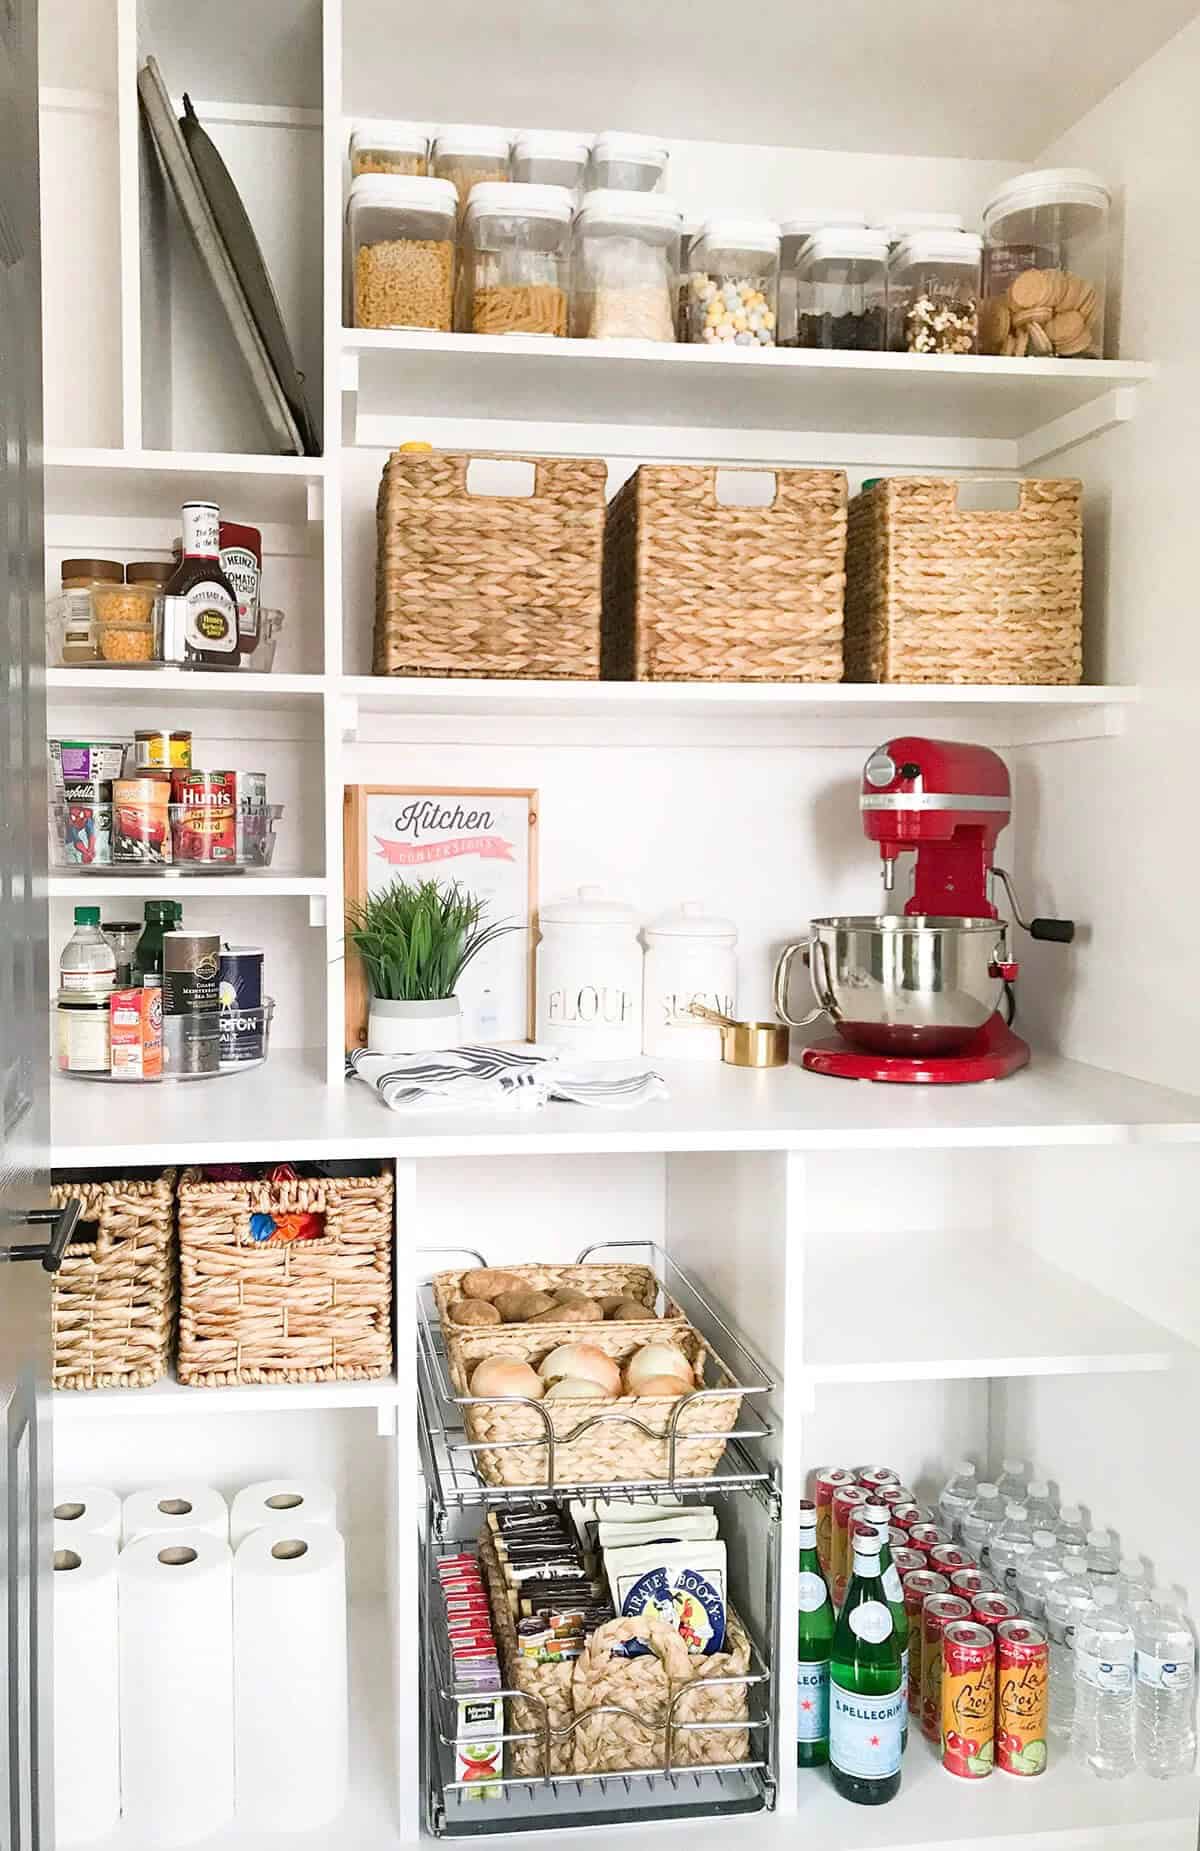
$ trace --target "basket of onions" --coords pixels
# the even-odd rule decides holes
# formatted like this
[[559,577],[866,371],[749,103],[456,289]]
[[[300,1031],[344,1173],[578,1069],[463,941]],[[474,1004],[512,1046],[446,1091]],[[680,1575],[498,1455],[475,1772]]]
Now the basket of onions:
[[673,1324],[669,1338],[636,1323],[594,1323],[575,1340],[563,1342],[534,1325],[490,1326],[447,1337],[450,1378],[481,1479],[490,1484],[531,1489],[709,1477],[716,1470],[740,1413],[742,1388],[691,1326]]
[[[686,1314],[661,1286],[649,1266],[624,1262],[587,1262],[574,1264],[530,1263],[503,1268],[480,1267],[439,1272],[433,1276],[432,1290],[443,1329],[447,1334],[499,1324],[530,1323],[542,1328],[606,1322],[655,1323],[672,1328],[654,1332],[669,1338],[687,1327]],[[661,1290],[662,1310],[657,1309]]]

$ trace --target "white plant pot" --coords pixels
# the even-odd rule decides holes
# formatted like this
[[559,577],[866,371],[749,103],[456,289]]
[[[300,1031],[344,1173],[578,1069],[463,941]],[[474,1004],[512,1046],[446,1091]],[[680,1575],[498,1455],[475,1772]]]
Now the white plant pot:
[[451,1049],[461,1044],[461,1005],[457,996],[447,999],[428,1001],[402,1001],[372,998],[370,1002],[368,1028],[368,1049],[374,1053],[404,1054]]

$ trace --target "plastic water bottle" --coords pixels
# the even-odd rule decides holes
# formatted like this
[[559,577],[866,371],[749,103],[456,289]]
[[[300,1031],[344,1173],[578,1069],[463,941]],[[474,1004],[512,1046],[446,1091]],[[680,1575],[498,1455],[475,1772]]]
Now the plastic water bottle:
[[1064,1550],[1061,1556],[1062,1564],[1070,1580],[1080,1583],[1090,1591],[1093,1585],[1088,1556],[1084,1550]]
[[1074,1642],[1075,1682],[1075,1710],[1072,1733],[1073,1758],[1103,1779],[1121,1779],[1135,1768],[1135,1709],[1134,1686],[1135,1642],[1133,1630],[1120,1611],[1116,1583],[1097,1589],[1094,1599],[1078,1615]]
[[1084,1550],[1086,1546],[1087,1534],[1083,1519],[1083,1508],[1075,1504],[1061,1506],[1056,1532],[1060,1546],[1065,1550]]
[[986,1561],[988,1548],[993,1534],[1003,1522],[1006,1511],[1006,1500],[1001,1496],[997,1485],[989,1480],[978,1484],[976,1497],[961,1519],[960,1534],[962,1543],[976,1554],[981,1561]]
[[1069,1578],[1057,1556],[1037,1553],[1035,1532],[1035,1552],[1017,1563],[1016,1570],[1016,1593],[1014,1597],[1018,1600],[1024,1615],[1041,1623],[1045,1622],[1046,1603],[1050,1590]]
[[939,1496],[938,1509],[944,1526],[956,1540],[961,1539],[961,1519],[970,1507],[977,1493],[976,1466],[969,1460],[960,1460]]
[[1025,1501],[1031,1528],[1055,1529],[1058,1517],[1058,1502],[1047,1481],[1029,1480]]
[[1054,1530],[1032,1524],[1031,1518],[1032,1532],[1035,1550],[1038,1554],[1050,1557],[1056,1561],[1060,1560],[1063,1553]]
[[1080,1581],[1064,1580],[1047,1587],[1044,1599],[1044,1619],[1049,1638],[1049,1731],[1062,1744],[1071,1738],[1075,1704],[1073,1643],[1079,1614],[1092,1603],[1090,1588]]
[[1121,1560],[1118,1538],[1111,1530],[1096,1529],[1087,1532],[1087,1557],[1089,1573],[1094,1577],[1110,1577],[1115,1578],[1119,1575]]
[[1117,1583],[1121,1605],[1127,1616],[1131,1617],[1139,1606],[1151,1598],[1151,1584],[1149,1568],[1141,1557],[1121,1557]]
[[1195,1639],[1185,1612],[1170,1599],[1163,1604],[1147,1600],[1139,1605],[1135,1620],[1136,1654],[1136,1751],[1138,1768],[1155,1778],[1163,1779],[1192,1772],[1197,1746],[1195,1718]]
[[989,1557],[991,1572],[1000,1584],[1002,1591],[1010,1596],[1016,1593],[1018,1568],[1022,1561],[1034,1553],[1033,1535],[1027,1521],[1027,1510],[1023,1504],[1009,1502],[1004,1520],[990,1540]]
[[1025,1460],[1005,1458],[1002,1463],[1002,1471],[997,1483],[997,1487],[1002,1497],[1008,1500],[1024,1503],[1026,1495],[1028,1480],[1027,1466]]

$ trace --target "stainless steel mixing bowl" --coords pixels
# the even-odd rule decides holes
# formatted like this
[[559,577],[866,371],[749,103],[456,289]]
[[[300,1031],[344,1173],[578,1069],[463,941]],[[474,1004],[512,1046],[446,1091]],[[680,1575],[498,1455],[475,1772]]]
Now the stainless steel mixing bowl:
[[[777,1013],[790,1027],[804,1027],[826,1014],[849,1044],[875,1054],[930,1056],[957,1052],[991,1018],[1002,998],[1006,957],[1006,923],[995,919],[928,916],[844,916],[813,920],[808,939],[786,946],[776,966],[774,992]],[[792,963],[799,952],[807,965],[817,1006],[801,1019],[788,1014],[788,992]]]

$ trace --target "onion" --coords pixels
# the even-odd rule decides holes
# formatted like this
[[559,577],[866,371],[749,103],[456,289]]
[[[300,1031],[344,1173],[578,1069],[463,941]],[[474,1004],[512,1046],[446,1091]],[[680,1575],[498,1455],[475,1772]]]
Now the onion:
[[487,1357],[477,1365],[470,1379],[470,1393],[474,1396],[518,1396],[540,1400],[545,1392],[545,1385],[536,1372],[527,1364],[505,1358]]
[[587,1378],[575,1377],[560,1377],[546,1390],[545,1399],[553,1400],[562,1399],[581,1399],[608,1398],[608,1391],[597,1383]]
[[678,1400],[682,1395],[691,1391],[692,1384],[684,1384],[680,1378],[673,1376],[653,1376],[646,1378],[640,1378],[636,1388],[630,1387],[630,1392],[641,1398],[657,1397]]
[[598,1385],[604,1394],[615,1396],[621,1391],[621,1376],[617,1365],[598,1347],[583,1342],[556,1346],[537,1367],[543,1382],[549,1383],[559,1378],[586,1379]]
[[643,1392],[639,1384],[653,1377],[673,1376],[678,1379],[689,1392],[694,1386],[694,1376],[691,1366],[681,1351],[666,1343],[651,1343],[644,1346],[633,1355],[626,1366],[625,1378],[631,1393],[638,1394]]

